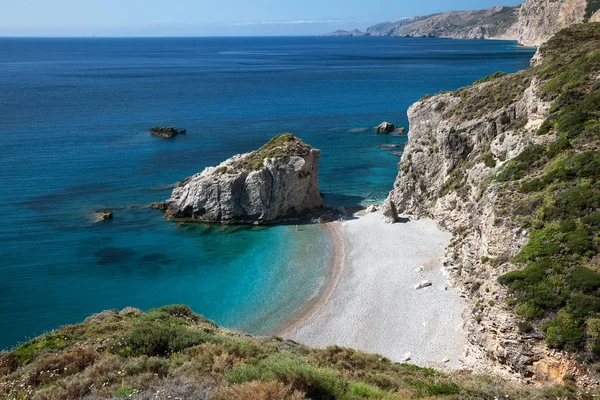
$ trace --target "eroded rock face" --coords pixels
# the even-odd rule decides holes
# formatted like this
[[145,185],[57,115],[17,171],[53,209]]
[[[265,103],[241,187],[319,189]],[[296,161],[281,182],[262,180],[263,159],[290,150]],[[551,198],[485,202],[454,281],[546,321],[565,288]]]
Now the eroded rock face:
[[521,6],[511,7],[503,7],[499,6],[488,9],[468,11],[455,11],[405,19],[399,21],[382,23],[368,28],[367,33],[372,36],[421,37],[436,37],[462,39],[493,39],[518,40],[521,45],[528,46],[539,46],[560,30],[571,25],[583,22],[600,20],[596,3],[592,0],[526,0]]
[[583,22],[586,18],[586,12],[589,0],[527,0],[521,7],[519,13],[519,19],[517,25],[518,39],[520,44],[527,46],[539,46],[560,30],[571,25]]
[[[415,218],[432,217],[443,227],[453,232],[454,236],[446,254],[444,265],[453,283],[462,290],[470,305],[465,321],[470,347],[466,361],[467,365],[492,372],[516,372],[523,376],[533,375],[532,363],[545,357],[547,349],[541,340],[520,341],[517,318],[503,306],[508,293],[498,282],[497,277],[517,267],[509,262],[528,240],[527,232],[513,227],[497,215],[502,192],[492,178],[503,165],[516,156],[528,145],[554,139],[534,134],[548,115],[549,104],[541,99],[538,82],[524,72],[467,88],[465,93],[458,92],[437,95],[417,102],[409,108],[408,115],[410,123],[409,140],[400,163],[398,176],[384,208],[391,215],[394,211]],[[485,101],[495,85],[512,85],[523,84],[527,89],[516,92],[514,98],[488,110]],[[502,260],[493,267],[482,259]],[[465,98],[475,99],[470,109]]]
[[174,190],[170,199],[165,202],[166,218],[187,219],[219,223],[267,223],[303,217],[322,206],[322,199],[319,193],[318,180],[318,163],[320,152],[290,134],[284,134],[275,137],[258,150],[248,153],[235,156],[215,167],[208,167],[204,171],[185,180]]

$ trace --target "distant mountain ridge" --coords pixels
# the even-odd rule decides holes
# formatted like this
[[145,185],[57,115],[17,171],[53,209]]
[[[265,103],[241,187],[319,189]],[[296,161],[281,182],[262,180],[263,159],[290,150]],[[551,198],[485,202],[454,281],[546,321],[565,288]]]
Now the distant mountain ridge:
[[378,36],[401,37],[432,37],[462,39],[493,39],[516,40],[523,46],[539,46],[560,30],[571,25],[583,22],[600,20],[600,0],[527,0],[520,6],[497,6],[489,9],[465,11],[455,11],[408,18],[393,22],[383,22],[370,27],[364,33],[358,30],[350,31],[337,31],[326,36]]

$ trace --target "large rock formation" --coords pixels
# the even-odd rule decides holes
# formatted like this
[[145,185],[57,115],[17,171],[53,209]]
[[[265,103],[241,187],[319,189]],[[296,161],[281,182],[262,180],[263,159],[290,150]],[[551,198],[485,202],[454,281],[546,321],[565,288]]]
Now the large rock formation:
[[184,180],[174,190],[170,199],[165,202],[166,218],[194,220],[219,223],[268,223],[282,220],[298,218],[310,213],[322,205],[318,184],[318,163],[320,151],[313,148],[291,134],[284,134],[275,137],[258,150],[235,156],[215,167],[208,167],[202,172]]
[[376,25],[367,29],[367,33],[373,36],[418,37],[432,37],[465,39],[514,38],[513,32],[510,28],[518,21],[519,7],[495,7],[491,9],[469,11],[459,11],[436,14],[422,17],[417,17],[401,20],[394,23],[385,23]]
[[[572,375],[580,382],[589,383],[584,372],[575,366],[574,358],[548,349],[544,342],[544,328],[512,311],[507,305],[516,300],[497,279],[505,273],[524,267],[512,261],[529,240],[531,226],[523,225],[529,215],[539,216],[542,205],[531,201],[533,195],[523,191],[523,182],[535,181],[545,171],[543,163],[537,169],[521,171],[536,157],[551,161],[558,154],[564,157],[588,150],[594,141],[593,136],[566,142],[556,129],[572,129],[570,135],[592,135],[593,130],[583,130],[583,122],[592,127],[595,114],[561,117],[561,108],[586,98],[595,99],[592,87],[600,85],[600,66],[587,56],[600,42],[600,24],[588,24],[566,29],[541,48],[531,69],[510,75],[497,76],[454,92],[425,97],[408,109],[410,130],[395,185],[382,209],[390,221],[396,218],[395,212],[415,218],[432,217],[454,234],[444,261],[447,271],[469,300],[471,311],[465,318],[471,346],[469,359],[473,367],[514,372],[537,379],[559,379],[566,374]],[[498,179],[500,173],[516,170],[520,172],[507,180]],[[586,106],[598,113],[598,103],[588,99],[590,105],[574,108],[582,111]],[[580,126],[554,124],[558,118]],[[555,315],[556,309],[544,310],[548,319]],[[571,92],[561,92],[560,87],[572,84]],[[569,82],[570,77],[579,74],[582,80]],[[550,193],[545,195],[550,200],[561,193]],[[537,149],[524,155],[524,149]],[[562,68],[571,75],[555,70]]]
[[[560,30],[571,25],[582,22],[592,16],[592,10],[594,7],[594,0],[527,0],[521,7],[519,14],[519,19],[516,26],[518,32],[517,37],[520,44],[527,46],[539,46]],[[597,8],[599,4],[595,6]]]
[[368,28],[366,33],[372,36],[418,37],[433,37],[463,39],[495,39],[518,40],[521,45],[530,46],[539,46],[561,29],[577,23],[600,20],[599,10],[600,4],[597,0],[526,0],[521,6],[513,7],[503,7],[499,6],[489,9],[470,11],[456,11],[404,19],[394,22],[381,23]]

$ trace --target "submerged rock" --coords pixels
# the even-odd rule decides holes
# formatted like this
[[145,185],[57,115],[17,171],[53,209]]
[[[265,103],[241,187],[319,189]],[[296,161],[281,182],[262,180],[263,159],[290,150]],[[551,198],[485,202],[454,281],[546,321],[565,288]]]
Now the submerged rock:
[[113,211],[108,209],[100,212],[98,212],[96,214],[96,222],[103,222],[108,220],[112,220],[114,217]]
[[207,222],[224,223],[265,223],[302,218],[322,206],[322,199],[319,193],[318,180],[318,163],[320,152],[291,134],[287,133],[275,137],[259,149],[248,153],[234,156],[215,167],[208,167],[202,172],[184,180],[182,184],[175,188],[170,199],[161,208],[166,208],[166,217],[172,219],[187,219]]
[[170,127],[155,127],[150,130],[150,134],[160,137],[165,138],[171,138],[179,134],[186,134],[186,130],[185,129],[181,130],[179,130],[169,126]]

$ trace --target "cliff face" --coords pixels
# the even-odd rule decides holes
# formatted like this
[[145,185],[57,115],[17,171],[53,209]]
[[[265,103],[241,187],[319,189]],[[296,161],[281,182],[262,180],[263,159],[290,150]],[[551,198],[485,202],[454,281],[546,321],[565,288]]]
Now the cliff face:
[[433,37],[463,39],[495,39],[518,40],[521,45],[530,46],[539,46],[560,30],[571,25],[600,18],[597,14],[600,4],[594,0],[527,0],[519,7],[495,7],[490,9],[471,11],[456,11],[406,19],[391,23],[389,22],[378,24],[367,29],[367,33],[374,36],[417,37]]
[[322,205],[318,184],[318,163],[320,152],[290,134],[284,134],[274,138],[258,150],[245,154],[235,156],[215,167],[206,168],[203,172],[186,179],[174,190],[170,199],[166,201],[166,217],[176,219],[190,219],[209,222],[232,223],[265,223],[300,217],[315,210]]
[[[551,244],[530,244],[540,235],[547,235],[555,224],[571,224],[598,208],[595,192],[590,192],[587,205],[580,211],[573,211],[577,207],[563,204],[560,199],[587,186],[586,179],[579,180],[560,169],[563,165],[557,160],[573,160],[582,155],[593,158],[598,146],[597,114],[600,110],[597,91],[600,87],[600,60],[596,57],[600,40],[600,24],[587,24],[562,31],[539,51],[532,68],[512,75],[496,75],[454,92],[424,98],[409,108],[409,140],[400,163],[398,177],[386,203],[388,215],[395,207],[399,213],[417,218],[431,216],[454,234],[443,265],[471,302],[470,313],[464,317],[469,331],[470,359],[474,366],[513,372],[536,379],[558,379],[568,373],[585,382],[588,376],[567,356],[556,355],[555,350],[568,349],[593,362],[597,356],[585,352],[595,345],[585,344],[586,338],[586,317],[574,316],[569,297],[589,294],[570,282],[581,259],[567,241],[560,245],[561,251],[549,255],[535,253],[531,248],[543,249]],[[520,269],[529,261],[525,270],[541,267],[530,263],[543,261],[551,265],[564,265],[564,269],[549,270],[525,284],[525,274],[503,276],[508,272]],[[567,340],[566,327],[557,327],[558,337],[551,326],[558,321],[558,315],[570,315],[569,326],[580,333]],[[581,239],[592,249],[597,232],[591,227],[582,229]],[[597,250],[584,254],[593,271]],[[565,176],[563,184],[553,184],[554,174]],[[555,241],[567,240],[557,231]],[[546,281],[544,290],[533,281]],[[542,290],[548,297],[540,300]],[[548,323],[537,325],[544,317]],[[553,165],[559,171],[550,173]],[[542,178],[546,172],[553,178]]]
[[560,30],[571,25],[582,22],[592,15],[586,15],[588,7],[588,2],[592,3],[594,1],[586,0],[527,0],[521,7],[518,22],[516,27],[519,43],[526,46],[538,46],[543,43]]

